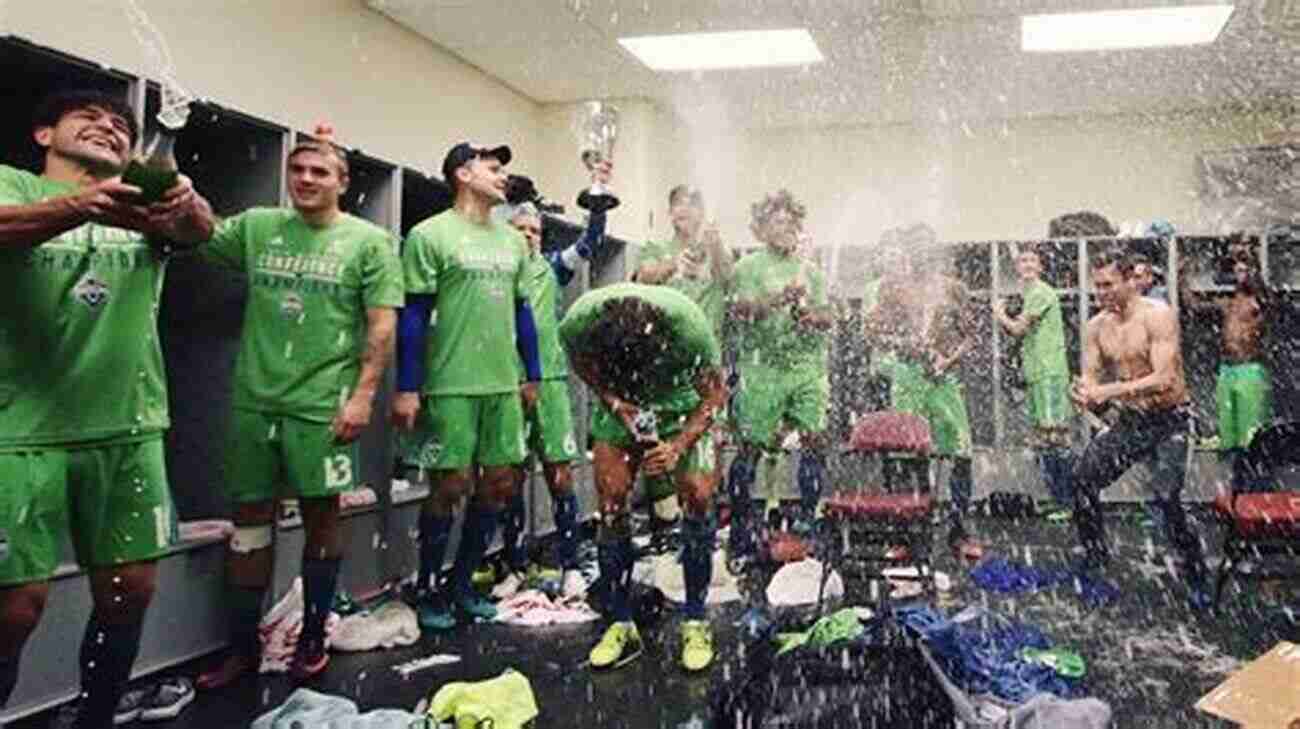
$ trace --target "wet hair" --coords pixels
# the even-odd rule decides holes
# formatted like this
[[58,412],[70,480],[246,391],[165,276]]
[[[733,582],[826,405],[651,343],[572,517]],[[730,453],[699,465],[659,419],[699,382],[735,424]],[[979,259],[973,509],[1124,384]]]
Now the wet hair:
[[350,168],[346,151],[337,145],[327,141],[307,139],[300,142],[293,147],[286,158],[286,163],[299,154],[306,152],[314,152],[334,160],[341,177],[346,179],[350,177]]
[[701,191],[691,186],[684,184],[680,184],[671,189],[668,196],[668,202],[670,207],[677,204],[680,197],[688,197],[690,203],[698,207],[703,207],[703,197]]
[[785,189],[781,189],[776,192],[766,196],[761,200],[751,205],[751,228],[756,231],[764,228],[776,213],[783,210],[789,213],[796,222],[801,223],[806,217],[807,211],[805,206],[796,200],[791,192]]
[[1048,237],[1053,238],[1091,237],[1114,236],[1118,234],[1118,230],[1105,217],[1098,213],[1090,211],[1080,211],[1061,215],[1050,221]]
[[100,108],[123,118],[126,123],[132,147],[137,142],[139,130],[133,109],[122,99],[100,91],[83,89],[57,92],[46,97],[38,104],[33,113],[32,126],[33,130],[45,127],[55,127],[66,114],[90,108]]
[[1093,257],[1091,263],[1092,270],[1098,270],[1114,265],[1119,273],[1126,279],[1131,276],[1137,263],[1135,260],[1138,256],[1127,252],[1121,248],[1116,247],[1104,251]]
[[603,384],[620,398],[634,402],[644,401],[649,393],[657,393],[670,386],[674,374],[665,359],[671,350],[669,333],[659,309],[641,298],[625,297],[606,301],[599,317],[584,337],[583,352],[598,362]]

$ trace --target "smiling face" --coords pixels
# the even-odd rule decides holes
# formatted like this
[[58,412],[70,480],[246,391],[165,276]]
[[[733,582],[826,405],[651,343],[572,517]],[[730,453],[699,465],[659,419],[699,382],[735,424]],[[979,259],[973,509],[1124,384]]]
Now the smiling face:
[[1038,279],[1041,275],[1042,267],[1038,254],[1032,251],[1022,251],[1017,256],[1015,260],[1015,265],[1017,273],[1021,280],[1025,282],[1031,282]]
[[38,127],[34,133],[35,142],[46,150],[47,156],[55,156],[81,166],[98,177],[109,177],[122,173],[130,159],[132,141],[131,128],[126,119],[114,111],[98,106],[87,106],[68,111],[60,117],[55,125]]
[[1131,274],[1126,276],[1117,263],[1108,263],[1101,266],[1094,266],[1092,270],[1092,284],[1101,308],[1116,313],[1122,312],[1126,303],[1138,294]]
[[348,177],[343,174],[338,161],[320,151],[304,149],[291,156],[288,162],[289,191],[294,207],[302,214],[338,209],[340,196],[347,190]]
[[498,158],[488,156],[479,156],[461,166],[455,173],[458,181],[457,191],[465,190],[478,197],[496,203],[505,201],[505,194],[508,178],[505,167]]

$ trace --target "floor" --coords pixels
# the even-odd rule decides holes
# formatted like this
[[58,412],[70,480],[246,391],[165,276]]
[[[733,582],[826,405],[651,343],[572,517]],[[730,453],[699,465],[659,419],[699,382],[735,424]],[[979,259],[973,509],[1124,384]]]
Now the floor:
[[[1279,640],[1300,641],[1300,603],[1292,593],[1280,602],[1257,599],[1253,589],[1230,589],[1218,614],[1207,618],[1193,614],[1184,605],[1185,588],[1164,567],[1146,557],[1152,532],[1143,529],[1131,513],[1108,515],[1119,557],[1106,575],[1122,592],[1116,603],[1092,611],[1066,590],[1010,598],[981,592],[946,554],[937,566],[957,580],[954,591],[941,599],[940,606],[950,611],[975,602],[1039,625],[1059,643],[1071,645],[1087,660],[1087,692],[1112,704],[1116,727],[1146,729],[1230,726],[1194,710],[1193,704],[1238,664],[1266,651]],[[689,676],[676,666],[676,621],[671,617],[645,633],[649,648],[637,662],[615,672],[597,673],[584,666],[587,652],[599,635],[599,624],[528,630],[492,624],[468,626],[446,636],[426,637],[413,647],[385,652],[335,656],[328,670],[312,687],[354,698],[364,709],[382,707],[410,708],[445,681],[487,679],[510,667],[523,672],[532,683],[541,711],[536,727],[648,728],[703,727],[710,689],[716,682],[732,680],[742,668],[736,649],[738,606],[716,608],[712,614],[721,658],[707,675]],[[178,720],[153,726],[178,729],[247,727],[253,718],[281,702],[294,688],[286,678],[253,678],[222,691],[201,695]],[[976,529],[998,555],[1043,566],[1068,560],[1074,530],[1037,521],[1012,523],[986,517],[973,519]],[[434,653],[460,654],[461,663],[428,669],[404,681],[391,666]],[[1193,514],[1212,549],[1215,529],[1205,514]],[[16,724],[21,729],[44,729],[47,715]]]

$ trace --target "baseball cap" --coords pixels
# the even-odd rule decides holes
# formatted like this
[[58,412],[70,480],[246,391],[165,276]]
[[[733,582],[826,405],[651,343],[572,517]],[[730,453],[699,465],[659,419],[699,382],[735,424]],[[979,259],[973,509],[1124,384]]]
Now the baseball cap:
[[512,154],[509,146],[503,145],[492,148],[480,147],[467,142],[461,142],[451,148],[444,160],[442,167],[443,180],[455,190],[456,185],[454,174],[458,169],[474,159],[488,157],[495,158],[503,165],[508,165],[512,158]]

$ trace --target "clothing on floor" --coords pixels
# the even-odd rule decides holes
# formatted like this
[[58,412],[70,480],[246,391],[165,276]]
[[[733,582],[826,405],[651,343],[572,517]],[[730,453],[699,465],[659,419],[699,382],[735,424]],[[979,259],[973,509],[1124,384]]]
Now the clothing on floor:
[[416,613],[410,606],[399,600],[391,600],[372,610],[347,616],[340,621],[332,637],[332,650],[355,652],[410,645],[418,641],[421,633]]

